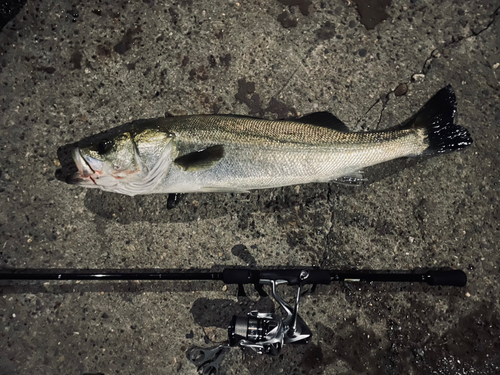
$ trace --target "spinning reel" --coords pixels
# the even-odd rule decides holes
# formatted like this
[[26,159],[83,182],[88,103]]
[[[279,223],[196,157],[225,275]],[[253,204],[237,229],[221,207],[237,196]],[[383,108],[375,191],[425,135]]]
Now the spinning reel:
[[[246,316],[234,316],[228,328],[229,346],[239,346],[245,348],[249,348],[260,354],[278,355],[285,344],[307,344],[312,335],[311,331],[298,313],[299,306],[302,288],[302,284],[299,284],[295,301],[295,306],[293,307],[286,303],[276,290],[278,285],[288,284],[288,280],[281,280],[261,279],[259,284],[271,286],[271,294],[274,299],[280,306],[287,315],[283,318],[277,314],[252,311]],[[300,271],[299,279],[304,282],[309,276],[309,270]]]

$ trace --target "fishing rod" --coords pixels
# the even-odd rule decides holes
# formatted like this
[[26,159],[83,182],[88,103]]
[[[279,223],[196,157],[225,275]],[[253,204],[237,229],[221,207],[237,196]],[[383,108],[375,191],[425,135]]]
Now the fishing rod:
[[[194,271],[184,270],[141,269],[121,270],[78,270],[56,269],[34,269],[0,270],[0,280],[90,280],[111,281],[115,280],[158,281],[174,280],[179,281],[221,281],[226,284],[237,284],[239,288],[239,295],[244,295],[243,284],[253,284],[261,296],[267,295],[262,286],[269,286],[272,298],[279,304],[283,314],[253,311],[244,316],[233,316],[228,329],[228,345],[222,345],[212,348],[192,348],[187,355],[189,360],[194,363],[203,374],[217,374],[223,357],[231,347],[249,348],[260,354],[278,355],[285,344],[307,344],[312,336],[312,332],[298,313],[300,300],[304,286],[310,285],[314,288],[318,285],[326,285],[335,281],[352,282],[411,282],[426,283],[432,286],[453,286],[462,287],[466,285],[467,275],[461,270],[438,269],[391,272],[378,270],[354,270],[350,271],[330,270],[306,267],[274,269],[251,269],[230,267],[218,272],[207,270]],[[296,296],[292,305],[286,302],[277,292],[277,287],[282,285],[297,286]]]
[[[144,281],[148,280],[179,281],[192,281],[215,280],[222,281],[226,284],[257,284],[261,279],[278,280],[286,280],[288,285],[307,284],[329,284],[334,281],[398,282],[425,282],[430,285],[466,286],[467,276],[462,270],[437,269],[405,271],[399,272],[376,270],[352,270],[348,271],[332,270],[325,270],[313,267],[293,267],[289,268],[254,269],[242,268],[226,268],[221,272],[206,270],[193,271],[189,270],[155,269],[56,269],[0,269],[0,280],[117,280]],[[302,279],[297,278],[303,270],[307,272],[309,276]]]

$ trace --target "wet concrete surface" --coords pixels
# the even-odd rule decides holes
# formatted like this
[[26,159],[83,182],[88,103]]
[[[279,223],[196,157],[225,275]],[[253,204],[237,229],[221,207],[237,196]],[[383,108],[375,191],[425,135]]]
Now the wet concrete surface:
[[[499,153],[500,100],[498,75],[500,66],[498,1],[473,2],[412,0],[404,1],[297,1],[239,2],[232,0],[215,5],[208,1],[151,2],[29,2],[0,33],[0,258],[3,268],[209,268],[227,265],[255,266],[318,266],[341,269],[402,269],[445,267],[466,270],[469,284],[464,288],[406,284],[331,284],[305,296],[300,311],[314,333],[310,345],[285,347],[278,357],[259,356],[248,351],[232,350],[220,369],[226,374],[492,374],[500,372],[499,269],[500,264]],[[396,161],[367,170],[369,183],[359,187],[317,184],[256,191],[249,194],[194,194],[186,196],[175,209],[167,210],[166,195],[129,197],[72,187],[56,179],[57,148],[128,121],[172,114],[229,113],[274,118],[330,110],[355,131],[389,128],[403,121],[421,107],[432,94],[449,83],[455,88],[458,104],[457,123],[469,128],[475,143],[467,150],[439,157]],[[214,282],[0,282],[0,374],[196,374],[196,369],[185,356],[192,345],[209,347],[226,339],[226,327],[232,314],[277,307],[247,287],[248,297],[237,297],[237,288]],[[291,288],[283,292],[290,300],[295,293]]]

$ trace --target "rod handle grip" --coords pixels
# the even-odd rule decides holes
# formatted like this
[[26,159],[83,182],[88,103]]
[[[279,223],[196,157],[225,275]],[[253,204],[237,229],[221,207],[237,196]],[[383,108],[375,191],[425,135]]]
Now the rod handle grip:
[[428,271],[426,274],[426,280],[429,285],[440,285],[455,286],[462,287],[466,285],[467,281],[467,275],[461,270],[450,270],[446,271]]
[[227,268],[223,270],[223,277],[222,279],[225,284],[249,284],[253,282],[253,274],[251,270],[247,269],[239,269]]

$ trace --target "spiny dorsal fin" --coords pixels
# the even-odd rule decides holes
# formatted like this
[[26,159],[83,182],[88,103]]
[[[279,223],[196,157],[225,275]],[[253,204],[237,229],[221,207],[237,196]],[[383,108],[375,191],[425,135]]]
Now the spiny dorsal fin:
[[293,119],[291,120],[293,121],[308,124],[324,127],[334,130],[342,132],[349,132],[349,129],[344,123],[331,113],[325,111],[323,112],[317,112],[309,114],[299,118]]
[[214,145],[201,150],[192,152],[179,157],[174,160],[174,163],[180,166],[184,171],[192,172],[200,170],[207,169],[213,166],[219,162],[224,156],[224,149],[223,145]]

